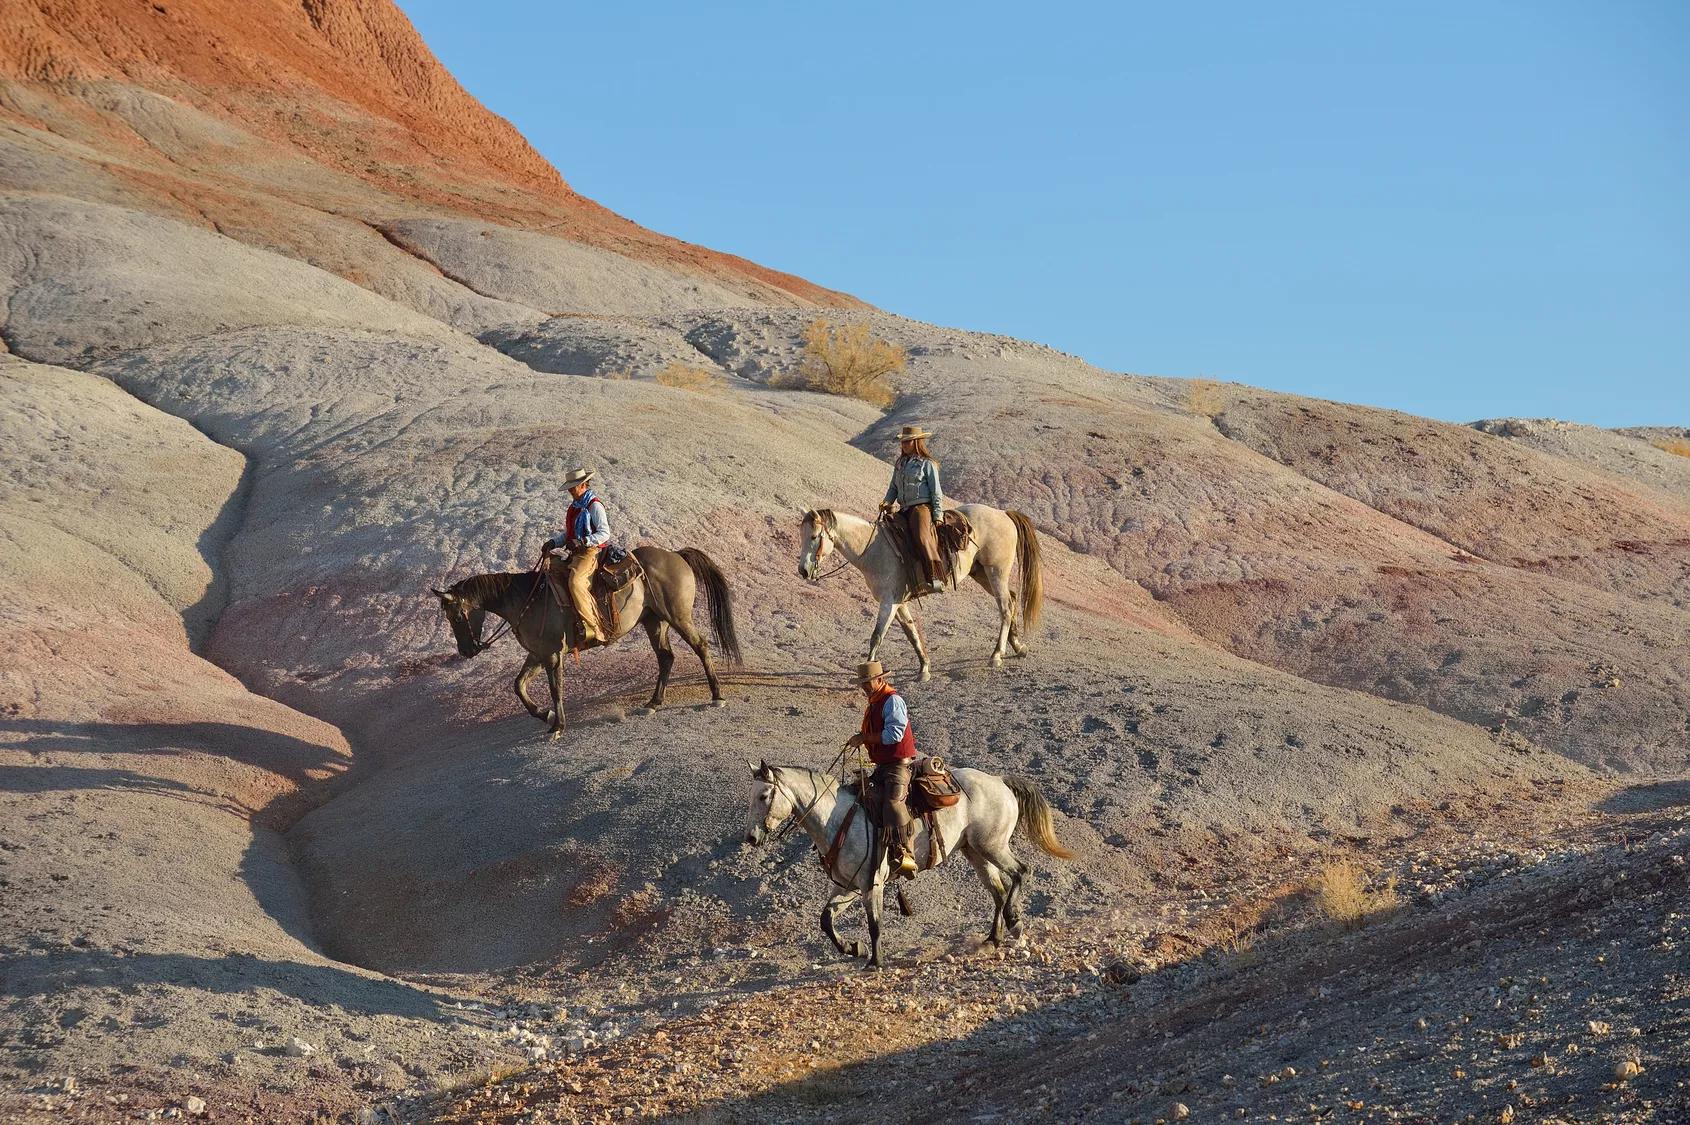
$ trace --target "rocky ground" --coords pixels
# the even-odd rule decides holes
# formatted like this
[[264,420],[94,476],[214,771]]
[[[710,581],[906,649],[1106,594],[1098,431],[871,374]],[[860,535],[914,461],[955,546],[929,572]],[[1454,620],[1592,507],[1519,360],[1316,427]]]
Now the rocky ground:
[[[1533,837],[1530,824],[1448,815],[1441,826],[1471,835],[1417,838],[1372,874],[1375,884],[1394,879],[1402,904],[1349,930],[1322,913],[1296,881],[1257,887],[1212,871],[1214,893],[1127,907],[1108,920],[1036,921],[1004,950],[960,940],[901,952],[899,966],[874,974],[825,958],[788,985],[748,995],[696,985],[696,968],[685,965],[670,994],[684,1009],[629,1032],[608,1006],[572,1020],[546,1008],[528,1009],[513,1023],[558,1057],[425,1102],[383,1105],[376,1120],[597,1121],[656,1116],[708,1121],[855,1120],[871,1098],[894,1120],[1005,1120],[1666,1121],[1690,1117],[1686,1008],[1690,828],[1684,788],[1644,791],[1649,811],[1597,816]],[[1622,791],[1603,804],[1631,808],[1641,795]],[[744,957],[747,951],[715,950],[713,959]]]

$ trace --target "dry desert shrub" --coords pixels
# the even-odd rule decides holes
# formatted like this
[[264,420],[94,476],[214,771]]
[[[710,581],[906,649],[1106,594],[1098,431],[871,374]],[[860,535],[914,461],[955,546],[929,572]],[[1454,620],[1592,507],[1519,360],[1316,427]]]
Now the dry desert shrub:
[[1676,438],[1663,438],[1652,440],[1651,444],[1664,451],[1675,455],[1690,458],[1690,438],[1674,437]]
[[1187,388],[1186,403],[1188,409],[1194,413],[1206,416],[1212,419],[1225,409],[1229,396],[1222,383],[1208,379],[1195,379],[1190,381]]
[[705,368],[690,366],[677,361],[672,361],[654,374],[655,380],[662,385],[699,393],[712,392],[720,388],[720,382],[715,373]]
[[1394,876],[1381,886],[1369,890],[1364,872],[1355,862],[1339,861],[1326,864],[1310,881],[1309,888],[1313,894],[1315,906],[1326,919],[1347,929],[1359,929],[1380,916],[1394,911],[1400,905]]
[[857,323],[834,326],[819,318],[807,326],[803,334],[804,350],[797,370],[773,380],[775,386],[807,389],[856,398],[880,407],[889,406],[897,397],[889,376],[905,368],[906,354],[902,348],[871,336],[867,324]]

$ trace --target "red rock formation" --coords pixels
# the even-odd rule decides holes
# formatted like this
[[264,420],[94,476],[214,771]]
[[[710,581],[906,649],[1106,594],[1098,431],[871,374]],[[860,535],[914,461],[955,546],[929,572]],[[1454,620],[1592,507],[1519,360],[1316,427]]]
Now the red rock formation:
[[[667,268],[733,283],[751,298],[850,305],[858,302],[783,273],[647,231],[577,194],[513,126],[478,103],[435,59],[405,16],[387,0],[7,0],[0,46],[0,78],[19,85],[0,94],[0,116],[120,158],[112,171],[138,189],[137,204],[180,216],[184,199],[218,198],[234,177],[247,189],[328,210],[367,211],[371,203],[409,202],[578,240]],[[191,135],[172,135],[164,146],[113,107],[138,89],[163,96],[378,189],[377,200],[336,199],[334,209],[294,177],[265,176],[253,154],[237,143],[213,145]],[[256,241],[316,260],[331,256],[301,245],[286,208],[266,208],[249,199],[239,208],[222,201],[238,227],[256,226]],[[221,215],[206,207],[212,225],[222,227]],[[272,211],[253,224],[253,211]]]

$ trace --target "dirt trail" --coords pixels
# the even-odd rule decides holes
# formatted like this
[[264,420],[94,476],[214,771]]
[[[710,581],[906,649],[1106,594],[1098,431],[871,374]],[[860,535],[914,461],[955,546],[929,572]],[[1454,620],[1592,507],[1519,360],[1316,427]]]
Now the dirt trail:
[[[1170,1120],[1189,1112],[1194,1120],[1446,1120],[1477,1112],[1482,1120],[1675,1120],[1690,1110],[1683,1060],[1690,1037],[1690,979],[1681,962],[1690,920],[1678,910],[1689,887],[1690,814],[1683,796],[1651,799],[1646,785],[1608,795],[1597,810],[1548,832],[1534,819],[1465,815],[1452,808],[1407,847],[1376,858],[1378,877],[1395,876],[1404,905],[1352,934],[1332,927],[1297,893],[1298,871],[1278,886],[1242,887],[1232,873],[1211,869],[1205,892],[1174,902],[1130,904],[1114,918],[1039,924],[1007,950],[927,947],[877,974],[825,961],[792,986],[721,1001],[608,1044],[575,1043],[566,1058],[425,1103],[392,1106],[396,1118],[452,1122],[607,1121],[634,1115],[710,1121],[854,1120],[867,1098],[898,1120]],[[1642,1072],[1616,1082],[1614,1066],[1635,1058]]]

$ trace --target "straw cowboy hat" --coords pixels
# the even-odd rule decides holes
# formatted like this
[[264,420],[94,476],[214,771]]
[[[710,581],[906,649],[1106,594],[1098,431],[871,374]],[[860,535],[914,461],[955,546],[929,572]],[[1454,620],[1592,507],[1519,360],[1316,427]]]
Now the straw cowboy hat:
[[885,670],[881,662],[877,660],[872,660],[859,663],[856,670],[856,683],[858,687],[875,679],[884,678]]
[[898,442],[912,441],[935,436],[932,432],[918,425],[906,425],[901,428],[898,437]]
[[566,488],[589,481],[595,474],[594,470],[583,468],[577,468],[568,474],[562,483]]

